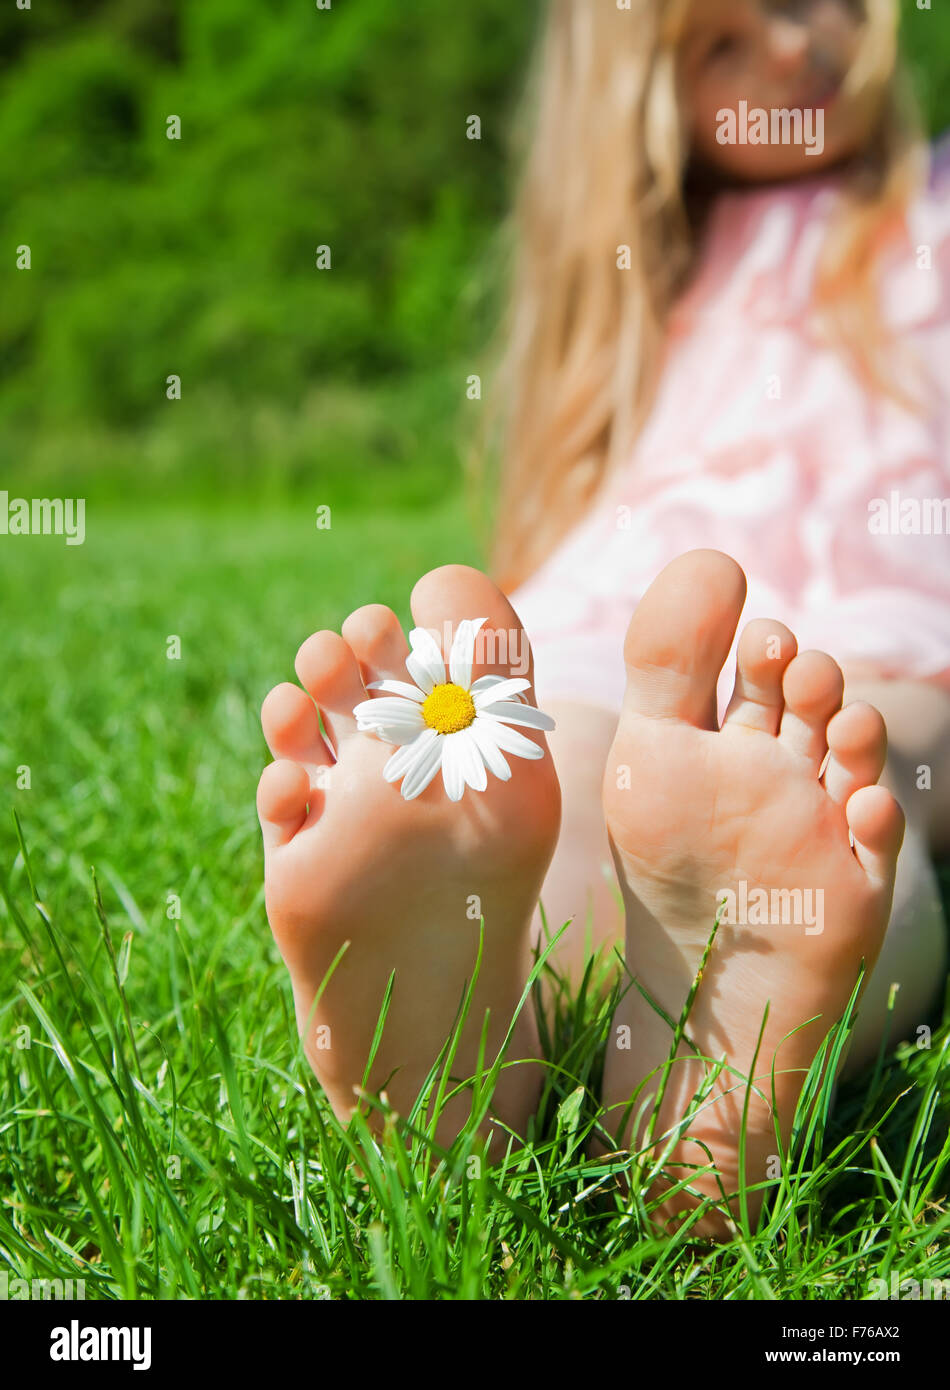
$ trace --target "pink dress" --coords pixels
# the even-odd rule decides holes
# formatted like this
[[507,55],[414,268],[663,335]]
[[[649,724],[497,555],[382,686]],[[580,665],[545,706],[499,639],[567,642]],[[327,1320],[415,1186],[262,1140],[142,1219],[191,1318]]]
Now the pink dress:
[[[534,644],[538,704],[565,699],[619,710],[624,686],[622,643],[632,611],[649,584],[670,560],[693,547],[714,547],[736,558],[750,585],[741,626],[754,617],[778,618],[797,634],[800,650],[816,647],[885,676],[936,680],[950,688],[950,141],[935,152],[930,184],[908,215],[906,241],[882,260],[882,312],[912,355],[911,379],[925,407],[916,415],[866,386],[837,354],[816,342],[809,329],[811,286],[836,187],[829,178],[720,197],[712,216],[699,269],[670,320],[666,363],[658,397],[628,465],[551,557],[511,598]],[[735,663],[729,659],[720,684],[720,708],[731,690]]]

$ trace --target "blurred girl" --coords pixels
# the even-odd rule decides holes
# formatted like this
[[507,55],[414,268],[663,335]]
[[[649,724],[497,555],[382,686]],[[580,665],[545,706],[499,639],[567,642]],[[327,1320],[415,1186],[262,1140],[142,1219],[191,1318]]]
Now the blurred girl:
[[[750,580],[746,617],[780,617],[807,647],[825,648],[844,666],[848,699],[865,695],[886,714],[891,751],[888,773],[909,818],[892,925],[855,1045],[857,1057],[875,1051],[890,983],[899,979],[897,1028],[921,1022],[942,978],[943,928],[929,848],[950,838],[947,768],[950,719],[950,486],[950,161],[923,145],[897,61],[897,7],[893,0],[701,0],[551,0],[517,133],[523,172],[507,235],[513,247],[511,292],[493,401],[503,457],[494,566],[534,644],[538,702],[558,718],[552,746],[564,793],[564,829],[542,898],[549,923],[575,918],[561,958],[576,971],[590,942],[612,941],[620,928],[601,805],[601,776],[624,689],[623,638],[633,606],[668,560],[698,545],[718,548],[738,560]],[[725,143],[727,111],[739,115],[743,109],[811,114],[823,143]]]

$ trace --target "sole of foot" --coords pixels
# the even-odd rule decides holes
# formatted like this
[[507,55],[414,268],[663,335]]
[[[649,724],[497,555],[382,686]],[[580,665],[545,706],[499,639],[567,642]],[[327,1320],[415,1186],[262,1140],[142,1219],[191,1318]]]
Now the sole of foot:
[[[604,808],[625,904],[627,970],[672,1019],[679,1020],[718,915],[721,922],[685,1027],[688,1038],[670,1070],[654,1136],[674,1134],[708,1069],[696,1056],[727,1059],[729,1067],[669,1155],[667,1170],[679,1182],[695,1170],[694,1197],[677,1195],[659,1207],[661,1220],[696,1211],[700,1201],[775,1177],[779,1132],[786,1143],[805,1076],[829,1030],[844,1013],[863,964],[870,974],[887,926],[904,817],[892,794],[876,784],[885,763],[886,739],[882,717],[868,704],[842,705],[843,679],[836,662],[821,652],[798,653],[794,635],[779,622],[752,621],[739,638],[735,691],[720,728],[715,692],[745,601],[745,577],[736,562],[715,551],[694,551],[678,558],[663,571],[636,609],[625,643],[628,690],[604,780]],[[658,1091],[658,1076],[672,1045],[671,1029],[632,986],[620,1004],[604,1073],[608,1131],[617,1132],[630,1095],[653,1072],[638,1101]],[[729,1219],[710,1210],[696,1225],[697,1234],[721,1235]],[[645,1130],[629,1117],[620,1142],[642,1142]],[[745,1162],[740,1176],[739,1135],[748,1095]],[[697,1173],[712,1157],[720,1177]]]
[[[381,680],[407,681],[408,644],[394,612],[373,604],[350,614],[339,633],[321,630],[306,640],[296,656],[300,686],[282,683],[269,693],[261,710],[264,734],[276,761],[264,769],[257,795],[264,842],[266,906],[274,937],[291,975],[298,1025],[309,1062],[337,1114],[345,1122],[358,1102],[358,1093],[384,1090],[393,1111],[406,1116],[452,1028],[475,967],[482,916],[485,940],[478,978],[451,1072],[462,1079],[475,1073],[481,1047],[490,1066],[506,1035],[530,970],[529,926],[560,825],[560,792],[543,733],[527,727],[517,732],[539,751],[531,757],[511,757],[508,782],[488,772],[484,791],[467,790],[460,801],[451,801],[439,776],[411,801],[382,772],[396,748],[358,727],[354,707],[383,693],[366,688]],[[416,625],[438,635],[446,658],[459,620],[484,616],[471,677],[510,675],[510,652],[530,658],[524,632],[508,601],[483,573],[461,566],[447,566],[423,576],[412,593],[411,606]],[[540,1078],[537,1040],[530,1001],[518,1020],[497,1088],[491,1113],[521,1133],[535,1103]],[[435,1137],[446,1143],[470,1115],[470,1096],[460,1093],[445,1106]],[[393,994],[371,1073],[365,1075],[380,1011],[391,976]],[[379,1127],[379,1112],[370,1108],[372,1125]]]

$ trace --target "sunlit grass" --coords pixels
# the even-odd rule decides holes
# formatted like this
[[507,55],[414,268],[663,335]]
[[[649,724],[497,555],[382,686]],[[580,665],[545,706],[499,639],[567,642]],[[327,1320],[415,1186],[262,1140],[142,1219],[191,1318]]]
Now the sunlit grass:
[[433,1106],[449,1072],[435,1069],[428,1096],[411,1116],[389,1116],[377,1142],[363,1119],[344,1131],[326,1106],[299,1050],[289,986],[265,921],[253,793],[265,751],[256,717],[261,698],[274,681],[293,678],[293,653],[304,636],[372,598],[404,611],[410,587],[423,569],[450,559],[474,559],[458,505],[388,520],[335,512],[329,532],[315,529],[314,498],[278,512],[88,512],[86,546],[68,549],[53,537],[4,546],[4,718],[0,733],[0,879],[0,1267],[21,1278],[84,1278],[87,1298],[867,1298],[872,1278],[950,1278],[946,1083],[950,1032],[944,1023],[926,1049],[906,1044],[836,1098],[816,1070],[759,1229],[743,1223],[722,1247],[659,1233],[650,1225],[655,1160],[646,1154],[591,1155],[612,997],[594,977],[575,995],[550,978],[556,1017],[541,1029],[547,1082],[528,1142],[489,1164],[476,1125],[490,1098],[491,1074],[474,1078],[472,1120],[449,1151],[435,1149]]

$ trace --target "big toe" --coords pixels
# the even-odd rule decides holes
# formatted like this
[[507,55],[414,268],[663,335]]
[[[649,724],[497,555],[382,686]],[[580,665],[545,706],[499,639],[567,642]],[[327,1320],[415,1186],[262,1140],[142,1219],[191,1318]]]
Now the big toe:
[[508,599],[483,572],[467,566],[452,564],[430,571],[416,583],[411,598],[411,610],[417,626],[430,632],[446,657],[450,659],[456,631],[462,620],[485,619],[476,637],[471,677],[475,679],[488,675],[525,679],[533,683],[533,663],[529,644],[523,627]]
[[[425,629],[432,637],[445,662],[445,679],[465,687],[471,685],[480,709],[492,722],[490,740],[476,721],[476,740],[489,769],[505,781],[511,772],[503,754],[509,753],[533,761],[542,760],[546,746],[544,732],[554,727],[547,715],[525,706],[520,697],[533,705],[533,660],[526,633],[511,604],[498,587],[483,572],[463,565],[448,565],[427,573],[417,582],[411,597],[411,609],[418,629]],[[461,624],[480,621],[472,647]],[[477,683],[487,677],[495,677],[490,703],[487,691],[479,691]]]
[[717,729],[717,680],[730,650],[746,594],[746,578],[738,564],[722,552],[695,549],[669,563],[646,592],[635,611],[626,636],[624,653],[627,670],[625,710],[648,717],[678,719],[706,729]]

